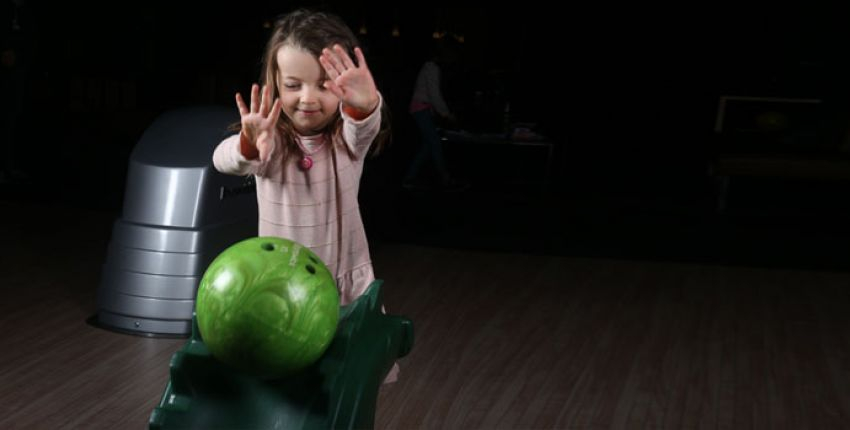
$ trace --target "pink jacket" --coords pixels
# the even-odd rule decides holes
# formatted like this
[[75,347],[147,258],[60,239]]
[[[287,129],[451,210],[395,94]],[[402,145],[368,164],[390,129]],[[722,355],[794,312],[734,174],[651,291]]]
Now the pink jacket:
[[[358,200],[359,185],[366,154],[380,128],[382,99],[377,109],[366,119],[355,120],[340,110],[344,121],[341,136],[335,136],[330,144],[326,143],[312,155],[313,166],[305,171],[298,165],[302,155],[296,150],[284,163],[281,147],[282,143],[278,138],[267,162],[246,159],[239,150],[239,134],[229,137],[220,143],[214,151],[213,160],[215,168],[222,173],[237,175],[255,175],[256,179],[259,216],[259,235],[283,237],[300,243],[312,249],[323,261],[336,278],[342,305],[347,304],[362,294],[375,277],[373,271],[367,239],[360,212]],[[320,136],[301,136],[302,142],[322,143],[324,138]]]

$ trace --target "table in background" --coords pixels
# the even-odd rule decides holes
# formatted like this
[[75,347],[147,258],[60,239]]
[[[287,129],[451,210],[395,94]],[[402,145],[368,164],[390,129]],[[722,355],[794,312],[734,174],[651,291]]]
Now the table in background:
[[[510,183],[523,184],[537,184],[548,185],[552,178],[555,153],[555,146],[554,142],[542,136],[531,134],[524,136],[518,133],[509,136],[503,133],[479,133],[460,130],[448,130],[444,129],[440,131],[445,151],[452,152],[452,145],[485,145],[495,152],[499,149],[511,150],[520,149],[541,150],[546,158],[543,163],[542,174],[540,178],[515,178],[505,181]],[[522,164],[523,157],[531,154],[512,153],[514,154],[502,154],[512,157],[505,162],[518,162],[516,168]],[[498,165],[499,159],[491,152],[487,160],[496,160]],[[453,161],[452,157],[448,157],[450,165]],[[512,175],[500,176],[507,177]]]

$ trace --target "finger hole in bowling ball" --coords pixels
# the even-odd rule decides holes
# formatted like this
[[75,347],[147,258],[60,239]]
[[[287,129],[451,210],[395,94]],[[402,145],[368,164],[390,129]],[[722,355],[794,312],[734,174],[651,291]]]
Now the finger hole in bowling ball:
[[311,261],[315,264],[319,264],[319,262],[315,257],[311,256],[308,257],[310,261]]
[[274,249],[274,245],[271,243],[263,243],[261,246],[261,248],[267,251],[273,251]]
[[306,267],[307,271],[312,274],[315,274],[316,272],[315,268],[313,266],[308,264]]

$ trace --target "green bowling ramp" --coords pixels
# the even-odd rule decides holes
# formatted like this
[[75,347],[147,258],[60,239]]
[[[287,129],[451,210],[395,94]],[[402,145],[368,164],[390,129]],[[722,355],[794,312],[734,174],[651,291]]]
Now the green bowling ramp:
[[408,354],[413,344],[413,324],[409,319],[382,313],[381,281],[377,280],[370,285],[365,294],[349,305],[341,307],[340,319],[336,335],[325,353],[317,362],[294,375],[278,379],[264,380],[241,373],[216,360],[208,351],[201,338],[194,317],[191,337],[183,347],[173,355],[170,364],[170,378],[159,404],[151,413],[149,429],[356,429],[373,427],[377,395],[380,385],[397,359]]

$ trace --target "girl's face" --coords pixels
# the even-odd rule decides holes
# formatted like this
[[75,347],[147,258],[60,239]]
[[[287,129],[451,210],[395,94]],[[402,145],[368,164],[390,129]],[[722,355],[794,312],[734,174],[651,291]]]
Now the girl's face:
[[291,46],[284,46],[277,51],[276,58],[278,69],[277,83],[283,111],[290,120],[295,130],[301,135],[312,135],[321,133],[334,117],[338,109],[339,99],[323,86],[325,75],[321,65],[315,57],[307,51]]

